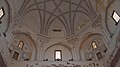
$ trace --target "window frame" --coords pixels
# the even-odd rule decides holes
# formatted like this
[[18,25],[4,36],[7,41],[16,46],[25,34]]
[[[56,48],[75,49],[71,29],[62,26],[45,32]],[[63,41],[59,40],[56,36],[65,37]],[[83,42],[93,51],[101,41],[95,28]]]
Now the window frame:
[[115,25],[118,25],[119,21],[120,23],[120,19],[119,18],[118,23],[113,16],[114,16],[114,12],[115,13],[120,17],[120,16],[114,9],[111,16],[114,21],[115,21]]
[[96,53],[97,59],[100,60],[103,58],[102,51],[101,53],[100,51]]
[[[12,57],[13,59],[18,60],[20,53],[16,51],[15,50]],[[15,53],[17,54],[15,55]],[[16,57],[17,56],[17,57]]]
[[[92,41],[91,44],[93,49],[95,49],[99,48],[98,47],[97,43],[94,41]],[[95,42],[96,48],[94,48],[93,42],[94,44]]]
[[[22,48],[23,50],[24,44],[25,43],[21,40],[20,39],[18,46],[21,50]],[[21,42],[23,43],[22,47],[19,47],[20,46],[21,46],[20,42]]]
[[0,18],[0,21],[2,19],[5,14],[4,8],[2,7],[1,6],[0,11],[2,8],[3,14]]
[[[62,51],[60,50],[55,50],[54,53],[54,57],[55,61],[62,61],[62,55]],[[56,58],[56,52],[59,51],[60,52],[60,56],[61,58],[59,59]]]

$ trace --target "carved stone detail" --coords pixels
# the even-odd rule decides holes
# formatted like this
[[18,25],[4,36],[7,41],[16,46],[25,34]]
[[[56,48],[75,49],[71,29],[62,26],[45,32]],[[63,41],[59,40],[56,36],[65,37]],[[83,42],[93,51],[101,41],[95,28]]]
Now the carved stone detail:
[[74,37],[66,38],[67,42],[68,43],[74,45],[76,45],[77,44],[79,40],[78,36],[72,36]]
[[99,14],[98,17],[97,17],[92,25],[92,28],[98,28],[96,27],[101,26],[102,16],[103,15]]
[[14,21],[13,26],[16,27],[21,28],[23,25],[22,21],[19,16],[18,14],[17,16],[17,13],[14,14],[13,23]]
[[38,35],[37,40],[42,44],[48,43],[50,39],[50,38],[47,37],[42,35],[36,34]]

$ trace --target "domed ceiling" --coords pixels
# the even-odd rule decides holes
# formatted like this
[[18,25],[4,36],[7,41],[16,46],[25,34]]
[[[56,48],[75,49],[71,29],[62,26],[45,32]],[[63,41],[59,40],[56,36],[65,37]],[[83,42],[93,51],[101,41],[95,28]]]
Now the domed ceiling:
[[[96,7],[96,1],[94,0],[13,0],[14,5],[14,9],[15,11],[19,16],[19,17],[25,26],[32,30],[33,32],[37,33],[51,37],[62,38],[79,34],[87,29],[92,23],[97,16]],[[60,36],[57,36],[58,35]]]

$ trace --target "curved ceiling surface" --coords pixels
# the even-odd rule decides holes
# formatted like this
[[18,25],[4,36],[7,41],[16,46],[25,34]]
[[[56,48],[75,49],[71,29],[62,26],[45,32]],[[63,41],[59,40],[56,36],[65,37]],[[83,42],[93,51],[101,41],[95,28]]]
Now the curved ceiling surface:
[[[65,37],[73,35],[78,34],[87,28],[88,28],[95,18],[96,18],[97,14],[95,7],[96,4],[94,0],[13,0],[14,2],[14,6],[16,11],[21,19],[22,23],[32,30],[37,33],[49,36],[52,36],[51,33],[55,32],[55,34],[59,33],[60,29],[62,33],[61,34],[62,37]],[[52,30],[54,29],[58,29],[57,32]],[[58,26],[55,25],[58,24]]]

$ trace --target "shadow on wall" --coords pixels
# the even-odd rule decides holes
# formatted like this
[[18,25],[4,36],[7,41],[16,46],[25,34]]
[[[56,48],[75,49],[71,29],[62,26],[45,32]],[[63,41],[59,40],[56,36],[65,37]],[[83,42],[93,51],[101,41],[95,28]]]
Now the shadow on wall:
[[3,60],[2,56],[1,55],[0,53],[0,67],[7,67],[4,61]]
[[115,67],[116,66],[118,61],[119,61],[120,57],[120,48],[119,48],[115,56],[111,62],[110,65],[110,67]]

